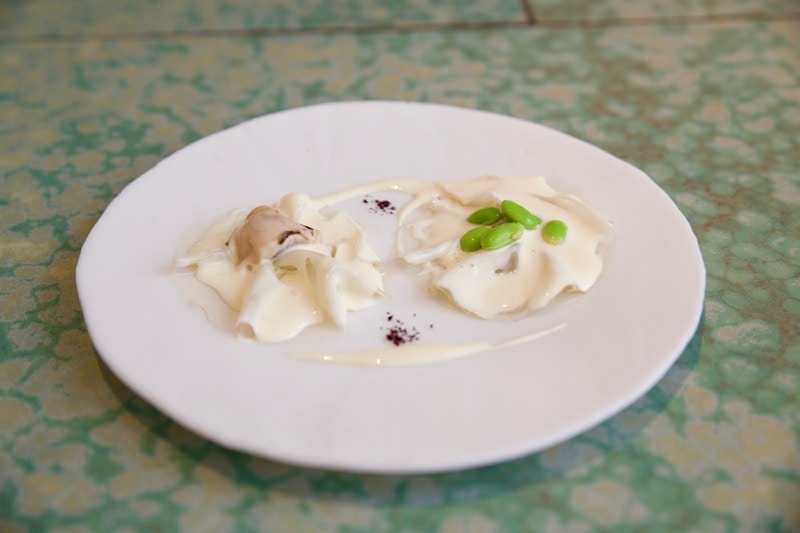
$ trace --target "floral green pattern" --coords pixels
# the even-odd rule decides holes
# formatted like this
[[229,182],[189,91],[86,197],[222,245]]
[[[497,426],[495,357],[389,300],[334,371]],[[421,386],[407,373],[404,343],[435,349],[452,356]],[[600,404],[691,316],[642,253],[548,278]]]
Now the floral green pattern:
[[[0,531],[790,531],[800,529],[800,216],[800,8],[786,1],[748,5],[647,2],[601,4],[575,0],[565,3],[499,1],[448,3],[438,1],[238,4],[223,1],[192,4],[100,3],[83,13],[50,1],[6,3],[0,23],[0,345]],[[500,112],[540,122],[591,142],[645,170],[676,201],[697,234],[709,274],[704,319],[690,345],[658,385],[637,402],[603,424],[561,445],[511,462],[465,471],[415,476],[377,476],[309,470],[231,451],[202,439],[168,419],[130,391],[98,359],[83,323],[73,275],[80,247],[94,223],[122,188],[170,153],[203,136],[261,114],[317,102],[355,99],[398,99],[445,103]],[[239,34],[241,28],[295,28],[290,33]],[[420,23],[400,32],[383,25]],[[580,24],[598,18],[617,21],[608,25]],[[354,33],[340,27],[371,26],[371,31]],[[527,26],[530,7],[540,24]],[[643,15],[647,25],[624,21]],[[576,24],[547,23],[568,18]]]

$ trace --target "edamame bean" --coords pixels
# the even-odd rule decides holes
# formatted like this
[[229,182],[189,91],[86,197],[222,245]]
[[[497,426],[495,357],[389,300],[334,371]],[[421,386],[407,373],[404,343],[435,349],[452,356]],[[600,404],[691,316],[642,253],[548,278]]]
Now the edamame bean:
[[509,245],[520,238],[524,232],[524,228],[522,224],[515,222],[508,222],[492,228],[481,237],[480,245],[483,249],[492,250],[498,249]]
[[481,238],[487,233],[493,229],[488,226],[480,226],[467,231],[460,239],[460,246],[463,251],[472,252],[477,251],[481,249]]
[[490,226],[498,222],[503,218],[503,214],[499,208],[490,206],[490,207],[481,208],[472,213],[466,220],[471,223]]
[[542,229],[542,236],[544,240],[550,244],[555,245],[561,244],[565,241],[567,233],[567,224],[560,220],[553,220],[546,223]]
[[527,209],[521,205],[510,200],[503,200],[501,203],[501,211],[510,221],[519,223],[523,225],[525,229],[532,230],[542,222],[541,218],[533,214]]

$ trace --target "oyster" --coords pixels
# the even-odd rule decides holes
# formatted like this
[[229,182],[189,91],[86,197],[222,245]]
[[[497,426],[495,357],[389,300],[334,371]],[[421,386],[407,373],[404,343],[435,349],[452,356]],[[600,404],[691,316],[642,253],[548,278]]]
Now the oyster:
[[317,231],[311,227],[303,225],[283,215],[273,207],[267,206],[260,206],[253,209],[233,232],[225,245],[230,260],[237,266],[243,264],[254,267],[272,259],[288,248],[297,244],[314,242],[317,237]]

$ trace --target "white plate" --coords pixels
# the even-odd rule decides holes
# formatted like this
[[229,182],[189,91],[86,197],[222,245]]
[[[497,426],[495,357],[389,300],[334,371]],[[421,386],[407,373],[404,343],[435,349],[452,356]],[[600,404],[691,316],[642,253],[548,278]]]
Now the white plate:
[[[502,461],[543,449],[578,434],[620,411],[650,389],[676,360],[696,330],[702,306],[705,273],[698,245],[687,221],[665,193],[641,171],[588,144],[546,127],[501,115],[436,105],[394,102],[352,102],[312,106],[261,117],[200,140],[169,157],[128,186],[110,205],[85,242],[77,269],[78,290],[88,329],[99,354],[115,374],[146,400],[189,429],[230,448],[299,465],[365,472],[412,473],[451,470]],[[310,331],[293,346],[310,349],[322,342],[341,350],[383,342],[380,323],[389,311],[419,329],[422,342],[501,341],[565,323],[563,328],[530,343],[438,363],[401,367],[367,367],[301,361],[286,356],[284,345],[243,344],[208,323],[198,309],[188,304],[171,283],[171,262],[178,239],[189,227],[236,207],[273,202],[287,192],[302,191],[317,195],[392,177],[453,178],[482,175],[544,175],[556,189],[574,193],[612,221],[615,229],[603,276],[586,295],[516,322],[482,322],[437,305],[415,292],[391,285],[392,300],[362,317],[351,315],[348,332]],[[377,232],[393,219],[371,214]]]

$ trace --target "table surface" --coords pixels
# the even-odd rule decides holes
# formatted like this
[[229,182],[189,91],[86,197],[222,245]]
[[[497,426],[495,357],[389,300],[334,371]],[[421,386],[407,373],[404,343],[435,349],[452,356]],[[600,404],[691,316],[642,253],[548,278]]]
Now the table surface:
[[[0,530],[5,531],[736,531],[800,531],[800,173],[800,4],[795,0],[642,0],[471,0],[228,1],[120,2],[5,2],[0,10]],[[694,338],[673,367],[650,392],[612,419],[556,447],[506,463],[463,471],[411,476],[360,475],[300,468],[228,450],[187,431],[135,395],[102,364],[89,339],[78,302],[74,274],[81,244],[110,201],[129,183],[167,155],[201,137],[258,115],[313,103],[357,99],[383,99],[434,102],[499,112],[546,124],[601,147],[643,169],[672,197],[697,234],[708,272],[704,317]]]

